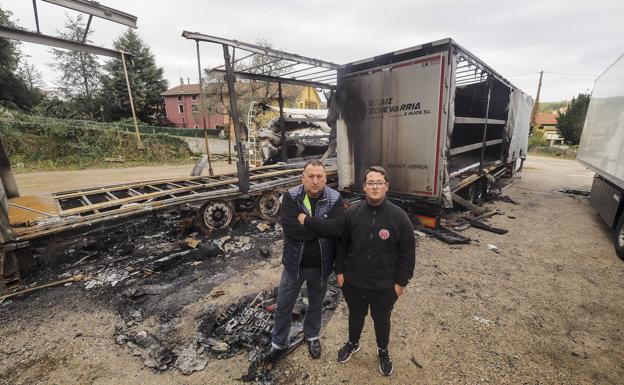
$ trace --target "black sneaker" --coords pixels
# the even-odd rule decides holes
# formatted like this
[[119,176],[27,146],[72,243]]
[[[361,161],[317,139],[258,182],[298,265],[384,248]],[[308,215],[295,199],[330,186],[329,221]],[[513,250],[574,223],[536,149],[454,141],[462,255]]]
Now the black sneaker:
[[358,343],[354,344],[350,342],[348,342],[339,350],[338,355],[338,361],[342,363],[347,363],[350,359],[352,354],[357,352],[358,350],[359,352],[360,347]]
[[321,345],[319,339],[314,339],[316,340],[309,340],[307,341],[309,354],[312,359],[316,359],[320,358],[321,354]]
[[389,353],[387,349],[378,349],[379,363],[379,370],[382,375],[386,376],[390,376],[393,372],[393,365],[389,355]]
[[274,363],[283,357],[283,356],[286,351],[286,349],[278,349],[273,346],[272,345],[270,349],[264,356],[264,361],[271,363]]

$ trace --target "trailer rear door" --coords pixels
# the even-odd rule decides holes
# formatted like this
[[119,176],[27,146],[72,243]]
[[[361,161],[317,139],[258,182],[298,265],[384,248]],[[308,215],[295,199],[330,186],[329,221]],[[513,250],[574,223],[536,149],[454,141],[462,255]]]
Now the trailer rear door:
[[444,85],[447,74],[447,52],[442,52],[352,73],[339,73],[338,88],[338,102],[340,109],[340,116],[337,126],[339,174],[340,187],[359,191],[362,185],[361,174],[370,165],[381,165],[389,172],[390,192],[407,195],[426,197],[439,197],[441,188],[442,162],[442,149],[444,145],[446,114],[443,107],[445,100]]

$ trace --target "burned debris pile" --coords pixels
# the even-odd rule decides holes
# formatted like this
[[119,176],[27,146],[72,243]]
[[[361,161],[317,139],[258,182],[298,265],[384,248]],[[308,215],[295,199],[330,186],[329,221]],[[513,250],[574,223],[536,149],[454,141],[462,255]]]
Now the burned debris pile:
[[[245,381],[253,381],[266,382],[270,377],[270,365],[262,360],[264,355],[269,349],[271,341],[271,333],[274,322],[274,313],[276,309],[278,288],[261,292],[254,296],[245,296],[232,303],[224,310],[215,316],[214,312],[206,312],[198,327],[198,343],[210,351],[212,356],[219,358],[229,358],[243,351],[247,352],[247,357],[251,364],[247,373],[241,379]],[[308,304],[307,289],[303,288],[295,304],[292,314],[293,320],[289,337],[290,342],[288,351],[293,351],[303,340],[303,323]],[[334,279],[330,282],[323,304],[323,322],[327,322],[338,303],[340,290]]]
[[[262,262],[275,253],[274,248],[280,246],[281,228],[280,224],[257,221],[236,221],[227,230],[215,232],[209,236],[194,232],[188,221],[189,217],[185,212],[167,212],[144,218],[131,224],[118,227],[110,232],[90,235],[70,245],[55,245],[54,249],[43,247],[37,251],[37,258],[48,266],[30,278],[44,281],[82,274],[91,278],[74,284],[74,288],[116,310],[121,319],[115,328],[113,338],[117,344],[142,361],[145,366],[157,371],[177,369],[186,375],[204,369],[212,359],[226,359],[245,352],[251,364],[243,379],[271,383],[273,376],[262,361],[263,353],[269,348],[277,296],[277,288],[242,296],[228,305],[216,305],[215,298],[227,295],[228,290],[212,290],[230,278],[247,270],[254,260]],[[293,311],[292,348],[302,341],[301,332],[307,306],[307,292],[304,287]],[[334,283],[329,288],[324,304],[324,322],[329,318],[339,299],[339,290]],[[194,308],[193,303],[206,302],[202,308]]]
[[[186,344],[181,344],[166,337],[160,339],[157,334],[165,335],[172,333],[179,319],[161,319],[158,330],[152,333],[134,326],[140,326],[143,318],[141,313],[136,311],[130,315],[131,319],[123,326],[117,326],[114,340],[120,345],[127,345],[131,354],[140,357],[146,366],[158,370],[166,370],[172,367],[177,368],[185,374],[204,369],[210,358],[223,359],[230,358],[244,351],[250,363],[247,373],[242,376],[241,380],[267,383],[272,378],[270,365],[263,361],[264,354],[269,350],[277,298],[277,287],[270,290],[241,297],[221,310],[212,304],[196,317],[198,323],[196,340]],[[293,322],[290,335],[290,352],[303,341],[303,322],[307,308],[307,290],[303,288],[293,310]],[[327,322],[338,303],[340,290],[333,281],[329,286],[323,305],[323,322]]]
[[590,198],[591,196],[591,192],[586,190],[572,189],[563,189],[558,191],[566,195],[572,196],[576,196]]
[[289,159],[309,156],[322,155],[327,149],[329,145],[329,137],[331,132],[331,128],[325,121],[327,117],[327,110],[308,110],[284,109],[284,117],[285,115],[284,127],[286,134],[285,141],[282,136],[279,116],[269,121],[266,127],[259,131],[260,147],[263,159],[265,165],[274,164],[281,160],[282,152],[282,146],[286,146],[287,155]]

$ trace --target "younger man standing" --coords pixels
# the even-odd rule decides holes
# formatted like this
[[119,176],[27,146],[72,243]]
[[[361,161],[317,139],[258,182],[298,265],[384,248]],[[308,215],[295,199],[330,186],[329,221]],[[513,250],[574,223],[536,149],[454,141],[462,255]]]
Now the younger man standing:
[[412,277],[415,265],[415,239],[412,224],[405,211],[385,199],[389,187],[386,172],[382,167],[373,166],[366,169],[363,187],[367,199],[349,208],[346,213],[346,229],[336,257],[336,266],[337,280],[342,289],[349,311],[349,341],[338,351],[338,360],[342,363],[347,362],[353,353],[359,350],[359,341],[369,306],[374,324],[379,360],[379,371],[387,377],[393,373],[393,365],[388,352],[391,314],[394,304]]

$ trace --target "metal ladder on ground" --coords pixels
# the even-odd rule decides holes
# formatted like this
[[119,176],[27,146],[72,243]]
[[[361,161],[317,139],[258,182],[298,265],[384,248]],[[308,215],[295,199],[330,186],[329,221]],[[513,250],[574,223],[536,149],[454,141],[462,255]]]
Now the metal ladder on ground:
[[258,140],[258,131],[255,121],[254,123],[255,113],[255,109],[258,104],[256,101],[252,101],[248,110],[246,123],[248,130],[246,150],[248,162],[251,167],[257,167],[257,162],[262,160],[259,154],[260,148]]

